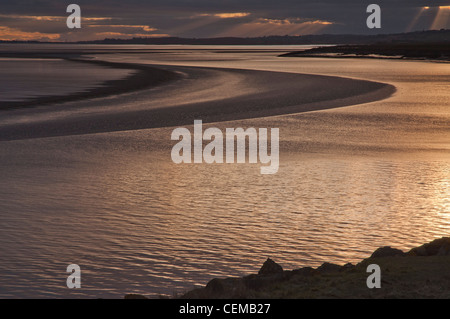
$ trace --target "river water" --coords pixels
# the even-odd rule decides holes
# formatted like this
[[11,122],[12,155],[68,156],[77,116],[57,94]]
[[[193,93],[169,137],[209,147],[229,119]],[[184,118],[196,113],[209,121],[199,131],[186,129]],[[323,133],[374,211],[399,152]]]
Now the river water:
[[24,101],[25,100],[42,96],[61,96],[81,92],[87,89],[101,86],[103,81],[118,79],[126,76],[133,72],[130,70],[121,70],[66,61],[58,59],[42,59],[0,58],[0,102]]
[[[339,76],[385,82],[396,86],[397,92],[387,100],[342,108],[306,113],[212,124],[221,129],[228,127],[263,127],[280,129],[280,169],[277,175],[260,175],[259,165],[175,165],[170,158],[172,128],[166,128],[15,141],[0,142],[0,252],[0,298],[30,297],[119,298],[128,293],[173,295],[206,283],[214,277],[240,276],[256,272],[268,256],[287,269],[316,266],[326,261],[341,264],[358,261],[369,256],[377,247],[389,245],[406,250],[450,233],[450,64],[423,62],[359,59],[278,58],[275,51],[286,52],[291,48],[271,47],[255,49],[200,47],[169,47],[155,53],[139,55],[116,54],[100,56],[105,60],[178,65],[226,67]],[[66,288],[66,267],[73,263],[80,265],[82,272],[82,289],[72,290]]]

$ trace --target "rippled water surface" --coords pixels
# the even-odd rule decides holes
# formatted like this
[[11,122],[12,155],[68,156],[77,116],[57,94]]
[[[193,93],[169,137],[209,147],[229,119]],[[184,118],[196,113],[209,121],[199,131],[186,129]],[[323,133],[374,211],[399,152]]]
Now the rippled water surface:
[[112,80],[124,77],[133,71],[110,69],[99,66],[88,65],[56,59],[32,59],[0,58],[0,102],[20,101],[41,96],[55,95],[60,96],[84,91],[89,88],[101,86],[102,82],[108,80]]
[[[387,100],[332,110],[214,124],[218,127],[280,127],[280,170],[277,175],[259,175],[259,165],[175,165],[170,160],[172,128],[156,129],[6,142],[0,142],[0,223],[0,297],[120,297],[129,292],[151,295],[181,292],[216,277],[239,276],[257,271],[267,257],[273,258],[287,269],[319,265],[325,261],[338,263],[357,262],[380,246],[391,245],[405,250],[450,233],[450,64],[400,61],[313,59],[281,59],[268,52],[227,53],[212,51],[201,51],[204,61],[185,51],[141,57],[140,62],[236,67],[344,76],[390,83],[397,87],[397,93]],[[66,287],[66,266],[72,263],[80,264],[82,271],[82,289],[70,292]],[[130,59],[126,56],[113,56],[111,60]]]

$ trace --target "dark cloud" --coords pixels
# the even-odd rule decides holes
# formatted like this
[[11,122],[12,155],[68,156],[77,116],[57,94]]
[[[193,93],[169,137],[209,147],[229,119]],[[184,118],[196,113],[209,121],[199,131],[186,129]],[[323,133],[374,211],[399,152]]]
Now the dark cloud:
[[[209,37],[229,35],[234,36],[246,36],[321,33],[349,33],[358,34],[393,33],[434,28],[450,28],[450,9],[438,11],[439,6],[450,6],[450,0],[443,1],[409,0],[374,0],[370,1],[360,0],[318,0],[314,1],[296,0],[223,0],[219,1],[205,0],[127,0],[72,0],[68,1],[52,0],[20,1],[1,1],[0,6],[0,25],[4,33],[8,28],[25,32],[60,34],[62,39],[73,40],[103,38],[110,33],[112,37],[153,36],[169,34],[173,36],[194,37]],[[65,20],[26,19],[26,16],[66,17],[66,6],[72,3],[78,3],[82,7],[83,29],[76,32],[70,32],[65,26]],[[366,6],[372,3],[378,3],[382,9],[382,30],[371,30],[366,27]],[[88,17],[107,17],[111,20],[87,20]],[[429,10],[424,10],[424,6],[430,6]],[[105,25],[103,27],[89,25]]]

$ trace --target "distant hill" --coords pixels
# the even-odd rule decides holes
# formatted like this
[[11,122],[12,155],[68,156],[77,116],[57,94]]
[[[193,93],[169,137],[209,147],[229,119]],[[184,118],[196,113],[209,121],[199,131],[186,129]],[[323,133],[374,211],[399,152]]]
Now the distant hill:
[[[171,37],[149,38],[117,39],[109,38],[102,40],[75,42],[81,44],[138,44],[161,45],[258,45],[297,45],[320,44],[366,44],[389,43],[450,43],[450,30],[425,31],[395,34],[363,35],[340,35],[330,34],[316,35],[294,36],[270,36],[250,38],[229,37],[213,38],[187,38]],[[0,43],[43,43],[35,41],[0,41]]]
[[[71,43],[88,44],[166,44],[213,45],[280,45],[323,44],[366,44],[389,43],[450,43],[450,30],[435,30],[431,31],[421,31],[405,33],[391,34],[366,35],[346,34],[328,34],[295,36],[269,36],[253,38],[239,38],[235,37],[213,38],[183,38],[173,37],[151,38],[115,39],[109,39],[90,41],[70,42]],[[0,43],[69,43],[69,42],[50,42],[28,41],[0,41]]]
[[403,43],[423,43],[450,42],[450,30],[442,30],[438,31],[426,31],[396,34],[364,35],[334,35],[330,34],[318,35],[294,36],[270,36],[251,38],[223,37],[221,38],[181,38],[175,37],[153,38],[113,39],[106,39],[97,41],[79,42],[87,44],[152,44],[167,45],[171,44],[200,45],[296,45],[319,44],[372,44],[381,42],[386,43],[398,42]]

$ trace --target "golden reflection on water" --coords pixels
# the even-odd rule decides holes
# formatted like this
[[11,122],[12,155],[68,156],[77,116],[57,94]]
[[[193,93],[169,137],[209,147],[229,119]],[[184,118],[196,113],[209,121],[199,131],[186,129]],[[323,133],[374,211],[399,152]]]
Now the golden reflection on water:
[[36,296],[45,291],[63,296],[68,289],[59,289],[59,275],[66,261],[80,261],[86,272],[84,296],[123,296],[124,292],[149,293],[172,293],[174,289],[189,289],[195,284],[203,284],[213,277],[235,276],[256,272],[267,257],[272,257],[287,269],[319,265],[325,261],[339,263],[358,262],[380,246],[390,245],[405,250],[450,233],[450,159],[449,66],[428,63],[379,61],[304,59],[283,60],[265,58],[255,61],[223,62],[223,66],[230,66],[346,76],[394,83],[398,88],[397,94],[388,100],[329,111],[241,121],[214,125],[218,127],[280,127],[281,155],[279,174],[272,176],[259,175],[259,165],[176,165],[170,161],[170,128],[0,143],[0,173],[2,177],[0,211],[2,230],[0,236],[3,252],[0,256],[0,268],[4,282],[0,295]]
[[[257,167],[248,164],[240,166],[214,165],[179,165],[152,159],[152,170],[144,169],[148,164],[147,156],[110,169],[129,179],[111,194],[111,204],[133,201],[133,207],[121,206],[120,215],[115,216],[119,221],[125,215],[130,224],[147,225],[141,229],[127,229],[135,237],[147,237],[146,232],[151,232],[152,238],[160,238],[160,245],[192,261],[191,253],[210,255],[209,262],[230,258],[237,257],[247,265],[264,255],[275,255],[287,265],[291,266],[320,264],[325,256],[335,262],[356,261],[380,245],[388,244],[405,249],[449,232],[448,217],[448,163],[379,158],[370,159],[354,157],[317,155],[313,157],[293,157],[285,155],[280,174],[270,177],[259,176]],[[103,180],[111,191],[118,180]],[[195,264],[185,266],[193,271],[199,265]]]

